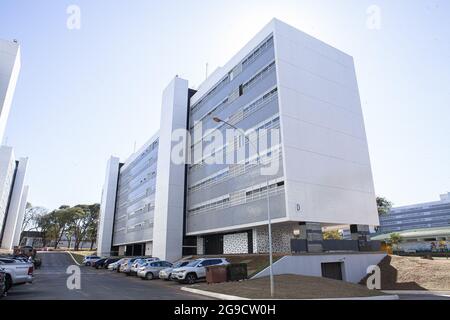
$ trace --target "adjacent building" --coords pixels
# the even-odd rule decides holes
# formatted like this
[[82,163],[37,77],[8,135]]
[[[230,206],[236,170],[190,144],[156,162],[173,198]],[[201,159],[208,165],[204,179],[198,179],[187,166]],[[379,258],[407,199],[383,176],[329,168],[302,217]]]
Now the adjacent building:
[[269,214],[272,223],[273,247],[275,252],[290,253],[290,239],[299,237],[307,240],[310,251],[321,252],[322,227],[348,225],[355,239],[366,239],[370,227],[379,225],[369,153],[353,58],[342,52],[278,20],[274,19],[227,63],[216,71],[196,90],[190,89],[188,81],[176,76],[163,93],[160,131],[144,147],[123,163],[113,156],[109,161],[103,192],[98,240],[98,254],[147,254],[174,261],[187,254],[232,254],[268,252],[268,228]]
[[388,215],[382,216],[380,219],[380,225],[379,234],[391,233],[409,230],[436,228],[450,228],[450,193],[440,195],[440,200],[438,201],[417,204],[393,208]]
[[13,148],[5,146],[1,146],[14,92],[18,77],[20,68],[20,47],[16,41],[8,41],[0,40],[0,247],[3,249],[12,250],[15,246],[19,245],[21,229],[25,213],[28,193],[28,186],[24,185],[28,159],[24,158],[16,159]]

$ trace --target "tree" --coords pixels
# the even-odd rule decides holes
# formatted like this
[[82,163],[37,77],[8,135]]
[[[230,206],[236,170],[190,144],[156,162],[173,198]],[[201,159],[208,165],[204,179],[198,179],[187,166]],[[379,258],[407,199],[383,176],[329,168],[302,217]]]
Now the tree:
[[390,234],[389,242],[393,247],[397,249],[399,243],[400,244],[403,240],[403,239],[399,233],[394,233]]
[[21,244],[23,237],[23,233],[27,231],[36,231],[39,229],[38,220],[40,217],[48,213],[48,209],[41,207],[36,207],[32,205],[33,204],[27,202],[25,215],[24,218],[21,229],[21,233],[20,242]]
[[331,231],[327,231],[323,233],[323,239],[326,240],[341,240],[343,239],[341,233],[337,230],[333,230]]
[[385,215],[389,214],[390,210],[392,209],[393,203],[383,197],[378,197],[376,198],[378,213],[380,217]]
[[91,248],[93,245],[93,234],[96,233],[99,215],[100,208],[100,204],[94,204],[92,205],[79,205],[72,208],[74,213],[75,246],[74,248],[77,252],[82,241],[91,241]]

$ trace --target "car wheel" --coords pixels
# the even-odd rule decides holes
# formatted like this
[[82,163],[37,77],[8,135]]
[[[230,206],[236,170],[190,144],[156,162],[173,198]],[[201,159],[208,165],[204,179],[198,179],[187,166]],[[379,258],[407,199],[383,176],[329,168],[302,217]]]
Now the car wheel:
[[148,272],[147,274],[146,272],[145,279],[148,280],[153,280],[154,276],[152,272]]
[[185,281],[187,284],[191,284],[189,285],[195,284],[197,277],[195,274],[191,273],[187,275]]
[[5,292],[8,292],[9,290],[12,286],[12,280],[10,275],[8,274],[7,273],[5,280]]
[[89,262],[88,261],[85,265],[89,267],[90,265],[91,267],[91,263]]

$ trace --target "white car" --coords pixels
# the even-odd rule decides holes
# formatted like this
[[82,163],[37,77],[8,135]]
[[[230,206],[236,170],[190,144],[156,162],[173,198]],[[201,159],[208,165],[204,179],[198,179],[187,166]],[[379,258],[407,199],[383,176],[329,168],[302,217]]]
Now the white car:
[[20,284],[25,283],[33,283],[33,277],[34,267],[32,263],[19,261],[14,259],[4,258],[0,258],[0,267],[3,268],[6,275],[5,279],[6,291],[8,291],[12,285]]
[[191,262],[189,261],[181,261],[177,263],[175,263],[172,267],[166,268],[164,269],[159,272],[159,278],[167,281],[172,279],[172,274],[174,269],[177,269],[185,266]]
[[132,275],[137,275],[138,270],[143,266],[146,265],[151,262],[158,261],[159,261],[159,258],[141,258],[143,259],[138,259],[134,261],[130,268],[130,270],[129,274]]
[[121,259],[116,262],[109,264],[107,268],[112,271],[116,271],[124,261],[126,259]]
[[165,261],[155,261],[151,262],[148,262],[138,268],[137,272],[137,276],[143,279],[148,280],[152,280],[159,277],[159,274],[161,270],[172,267],[172,263]]
[[82,264],[86,266],[91,266],[92,264],[93,263],[101,259],[101,257],[95,256],[86,256],[83,261]]
[[173,270],[172,275],[172,279],[176,280],[182,283],[193,284],[198,280],[206,277],[206,267],[210,266],[223,265],[227,265],[230,263],[224,258],[206,258],[194,260],[189,263],[185,266]]

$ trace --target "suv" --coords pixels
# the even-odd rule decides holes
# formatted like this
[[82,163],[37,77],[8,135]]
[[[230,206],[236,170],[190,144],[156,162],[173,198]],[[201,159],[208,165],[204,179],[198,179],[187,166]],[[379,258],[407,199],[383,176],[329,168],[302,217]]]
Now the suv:
[[142,259],[137,259],[131,266],[129,273],[129,275],[137,275],[138,270],[143,266],[151,262],[158,261],[159,261],[159,258],[140,258]]
[[137,276],[143,279],[148,280],[152,280],[159,277],[159,274],[161,270],[172,267],[172,263],[165,261],[155,261],[151,262],[148,262],[138,268],[137,272]]
[[83,261],[82,264],[86,266],[90,266],[95,262],[101,259],[100,257],[96,256],[86,256]]
[[172,278],[182,283],[193,284],[199,279],[202,279],[206,277],[206,267],[210,266],[223,265],[227,265],[230,263],[224,258],[206,258],[194,260],[189,263],[185,266],[173,270],[172,274]]
[[5,273],[6,273],[5,277],[5,281],[6,291],[8,291],[11,287],[13,285],[25,283],[32,283],[33,277],[34,267],[32,263],[26,262],[22,262],[14,259],[4,258],[0,258],[0,268],[3,268]]
[[191,262],[189,261],[181,261],[179,262],[174,264],[172,267],[166,268],[160,271],[159,276],[159,278],[164,280],[168,281],[172,279],[172,274],[174,269],[177,269],[185,266]]

